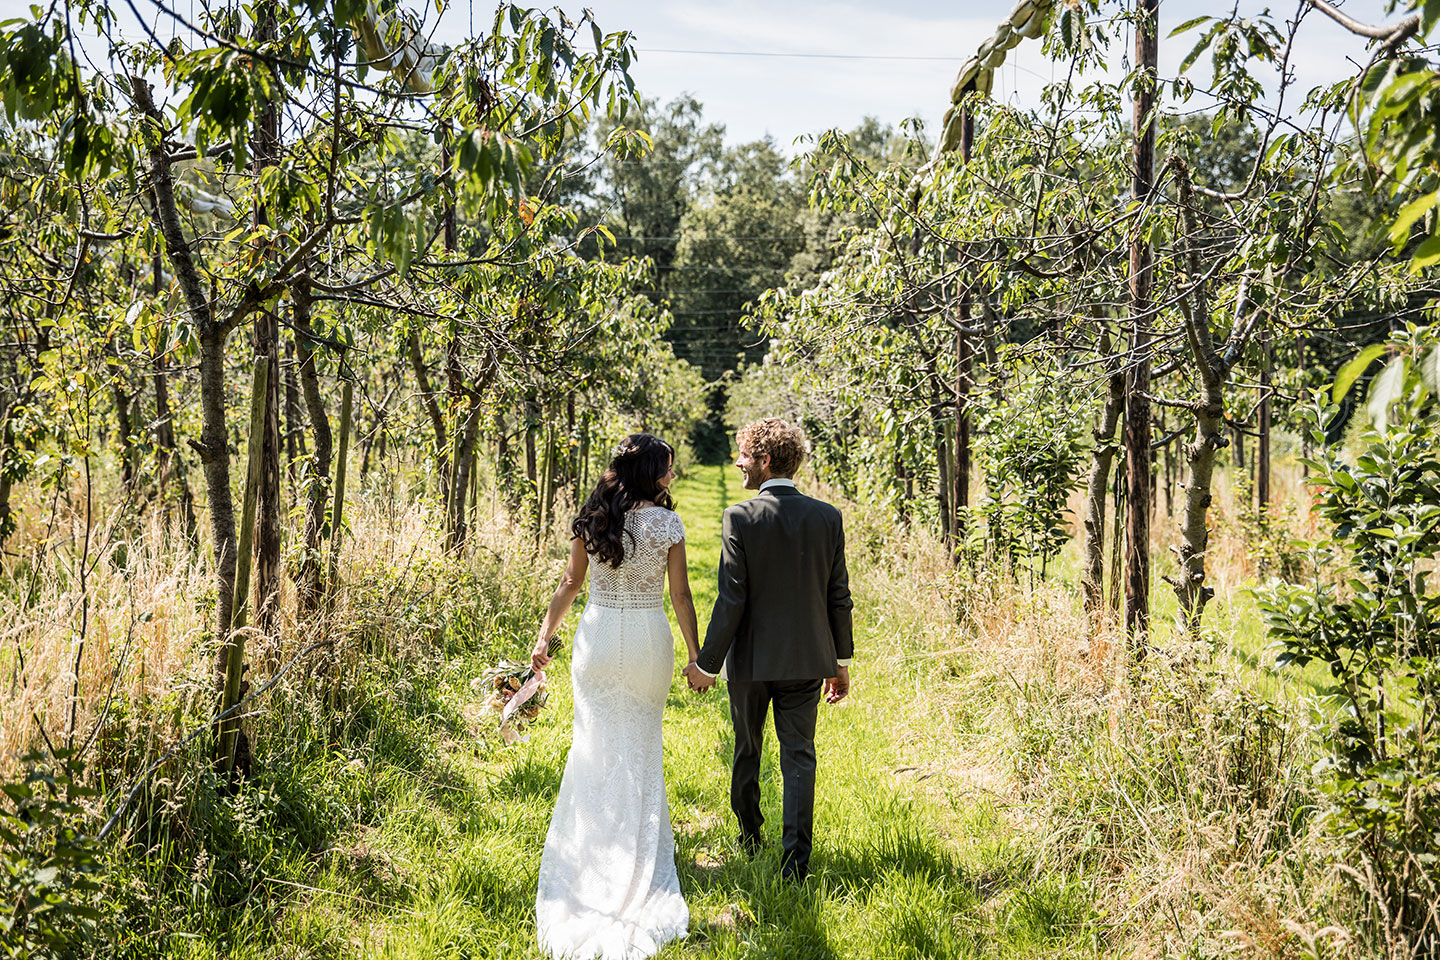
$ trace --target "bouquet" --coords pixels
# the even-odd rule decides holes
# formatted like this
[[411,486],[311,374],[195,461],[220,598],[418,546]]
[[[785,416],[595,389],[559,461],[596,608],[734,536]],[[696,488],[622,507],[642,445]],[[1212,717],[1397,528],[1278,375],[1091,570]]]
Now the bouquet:
[[529,664],[502,659],[498,664],[488,669],[482,678],[482,683],[491,690],[485,704],[488,710],[500,716],[500,734],[507,745],[527,740],[523,732],[528,723],[537,718],[547,699],[545,672],[533,669]]

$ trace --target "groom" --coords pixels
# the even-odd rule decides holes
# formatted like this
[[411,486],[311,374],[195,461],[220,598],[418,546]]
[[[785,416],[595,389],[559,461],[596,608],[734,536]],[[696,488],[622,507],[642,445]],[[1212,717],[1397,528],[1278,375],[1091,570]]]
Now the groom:
[[736,461],[747,489],[760,491],[755,497],[724,510],[719,590],[702,651],[684,671],[691,689],[704,690],[714,685],[723,663],[726,667],[731,716],[735,732],[731,803],[740,825],[740,843],[751,855],[759,851],[761,825],[759,774],[765,721],[772,704],[783,779],[783,877],[799,882],[806,877],[811,847],[816,759],[814,740],[818,703],[823,689],[827,702],[838,703],[849,691],[849,664],[853,653],[851,608],[841,515],[835,507],[800,493],[792,478],[806,455],[801,430],[773,417],[747,425],[738,432],[739,456]]

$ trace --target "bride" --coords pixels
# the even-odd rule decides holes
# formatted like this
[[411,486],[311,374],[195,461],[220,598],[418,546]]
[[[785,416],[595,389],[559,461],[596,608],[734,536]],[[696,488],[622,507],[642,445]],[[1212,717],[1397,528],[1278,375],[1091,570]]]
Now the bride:
[[662,589],[668,571],[670,596],[691,661],[699,654],[697,620],[688,582],[683,527],[667,491],[674,477],[672,447],[643,432],[626,437],[573,523],[570,559],[543,621],[531,661],[538,670],[550,662],[549,646],[593,564],[589,596],[575,633],[571,673],[574,702],[573,740],[542,855],[536,905],[539,946],[554,956],[579,960],[638,960],[656,953],[665,942],[687,935],[689,912],[680,891],[662,764],[662,714],[674,672],[674,642],[663,606]]

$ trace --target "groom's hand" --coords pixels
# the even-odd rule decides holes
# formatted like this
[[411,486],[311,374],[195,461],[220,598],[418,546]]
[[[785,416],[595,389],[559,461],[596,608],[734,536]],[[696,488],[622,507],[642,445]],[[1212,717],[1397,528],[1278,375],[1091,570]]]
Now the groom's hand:
[[829,678],[825,682],[825,698],[827,703],[837,703],[846,697],[850,688],[849,666],[840,666],[836,677]]
[[689,688],[697,692],[702,692],[716,685],[716,678],[706,675],[693,660],[685,667],[683,672],[686,677]]

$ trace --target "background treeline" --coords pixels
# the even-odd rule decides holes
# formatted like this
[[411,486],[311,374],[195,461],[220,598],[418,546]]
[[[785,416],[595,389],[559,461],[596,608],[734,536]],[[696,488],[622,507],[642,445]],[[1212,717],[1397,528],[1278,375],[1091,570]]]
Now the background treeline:
[[[1249,869],[1298,851],[1327,869],[1286,889],[1324,895],[1359,931],[1346,948],[1400,956],[1434,952],[1437,940],[1437,593],[1429,578],[1440,545],[1433,268],[1439,262],[1434,3],[1379,31],[1374,60],[1349,81],[1311,92],[1290,90],[1305,17],[1205,17],[1184,26],[1199,42],[1180,76],[1158,77],[1142,43],[1122,82],[1059,83],[1032,112],[988,102],[971,78],[937,134],[871,122],[801,144],[793,161],[772,141],[729,146],[695,100],[647,101],[632,87],[630,36],[552,14],[502,6],[482,37],[446,51],[402,10],[351,1],[211,6],[197,22],[161,4],[164,36],[122,43],[106,5],[80,0],[0,25],[0,310],[0,539],[4,548],[0,773],[7,777],[1,914],[16,952],[73,946],[76,930],[163,929],[204,890],[217,931],[242,914],[256,848],[246,803],[385,730],[396,686],[421,658],[458,650],[522,651],[564,523],[622,434],[642,428],[678,441],[682,463],[724,461],[735,425],[763,414],[796,418],[814,442],[813,476],[868,511],[862,562],[918,565],[962,640],[988,638],[1034,594],[1061,598],[1094,678],[1163,726],[1213,730],[1232,755],[1205,754],[1194,781],[1156,785],[1157,754],[1116,758],[1101,747],[1128,720],[1035,731],[1051,747],[1070,736],[1097,752],[1064,760],[1099,777],[1102,756],[1124,765],[1136,793],[1171,790],[1230,814],[1232,861]],[[1047,51],[1079,69],[1102,66],[1122,28],[1154,39],[1155,8],[1076,4],[1048,15]],[[1233,696],[1231,653],[1263,658],[1262,612],[1282,666],[1315,683],[1316,729],[1303,732],[1252,691]],[[1059,861],[1068,872],[1141,830],[1118,815]],[[263,816],[302,847],[324,832],[320,821],[286,825],[279,800]],[[1263,820],[1264,850],[1240,847]],[[1264,75],[1287,98],[1260,100]]]

